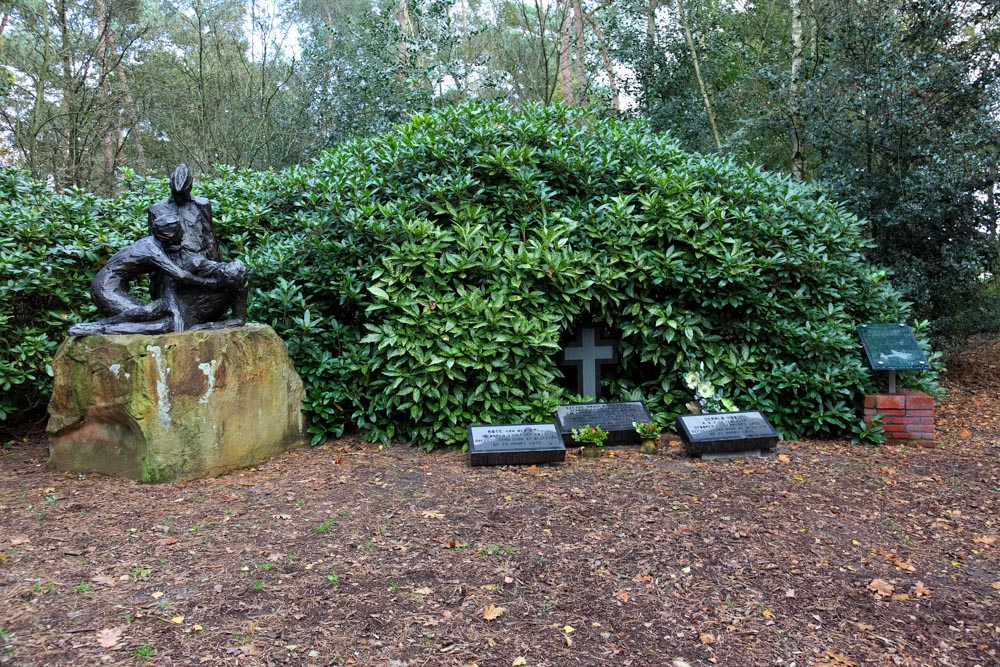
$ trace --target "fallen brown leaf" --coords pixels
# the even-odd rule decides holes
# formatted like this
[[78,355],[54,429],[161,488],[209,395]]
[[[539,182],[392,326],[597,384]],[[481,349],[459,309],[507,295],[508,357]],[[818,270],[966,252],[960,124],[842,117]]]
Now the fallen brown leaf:
[[868,585],[868,589],[881,597],[889,597],[894,593],[894,588],[892,584],[880,578],[876,578]]
[[103,648],[108,649],[112,649],[116,648],[123,635],[125,627],[117,627],[113,628],[108,628],[100,630],[95,634],[99,645]]
[[497,619],[505,613],[506,609],[503,607],[498,607],[490,603],[485,608],[483,612],[483,618],[489,621]]
[[999,537],[993,536],[978,536],[973,539],[973,543],[988,545],[993,545],[997,543]]
[[115,577],[107,575],[98,575],[91,578],[91,581],[98,584],[112,587],[117,585],[118,581]]
[[834,662],[851,667],[856,667],[858,663],[855,661],[845,656],[831,651],[827,651],[827,656],[831,658]]

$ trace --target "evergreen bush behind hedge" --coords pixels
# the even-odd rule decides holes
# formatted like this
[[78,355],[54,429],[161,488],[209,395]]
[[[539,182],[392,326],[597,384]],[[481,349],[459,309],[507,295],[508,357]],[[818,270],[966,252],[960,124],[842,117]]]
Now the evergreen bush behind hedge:
[[[467,424],[551,420],[557,404],[577,399],[561,388],[555,361],[561,338],[583,323],[599,323],[620,333],[619,369],[604,388],[614,397],[642,397],[659,419],[670,419],[691,399],[680,376],[697,367],[743,409],[762,409],[785,436],[836,435],[855,425],[858,397],[873,386],[853,328],[859,322],[905,320],[908,311],[882,271],[867,265],[861,223],[817,188],[720,158],[683,153],[669,137],[654,134],[643,124],[602,119],[569,108],[467,104],[420,117],[382,136],[344,144],[307,166],[276,173],[231,173],[196,182],[196,191],[216,201],[216,232],[229,256],[240,256],[253,270],[251,318],[270,323],[286,339],[307,387],[307,400],[316,441],[353,423],[374,439],[396,439],[426,446],[462,443]],[[74,306],[83,320],[94,316],[79,305],[102,256],[145,232],[124,220],[167,192],[162,182],[133,179],[137,190],[110,203],[70,193],[84,214],[59,210],[58,199],[32,184],[5,207],[56,210],[53,220],[119,231],[92,250],[82,243],[92,232],[75,233],[68,244],[75,263],[30,294],[51,298],[20,323],[45,344],[29,358],[41,361],[61,337]],[[38,366],[3,357],[10,378],[46,390]],[[26,290],[0,292],[0,319]],[[14,263],[21,268],[39,253],[31,244]],[[932,372],[917,379],[934,390]],[[30,238],[41,245],[51,230]],[[0,279],[7,282],[11,268],[3,266]]]

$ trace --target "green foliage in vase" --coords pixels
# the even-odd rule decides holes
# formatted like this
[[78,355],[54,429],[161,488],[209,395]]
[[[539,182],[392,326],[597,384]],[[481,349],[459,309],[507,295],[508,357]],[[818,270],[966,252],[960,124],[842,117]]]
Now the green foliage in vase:
[[[467,104],[424,115],[381,135],[345,143],[311,163],[276,173],[223,171],[219,178],[196,181],[196,191],[215,200],[223,256],[240,258],[252,268],[251,319],[271,324],[286,341],[305,383],[314,442],[356,426],[373,440],[396,440],[428,447],[461,444],[467,424],[550,421],[558,403],[570,401],[555,363],[561,340],[582,323],[610,328],[620,339],[618,369],[603,384],[609,398],[642,394],[660,424],[687,410],[684,374],[695,365],[743,409],[763,410],[786,437],[842,434],[854,425],[858,396],[875,387],[853,331],[858,322],[906,320],[908,312],[882,271],[866,264],[862,223],[816,187],[718,157],[687,153],[642,123],[623,123],[562,106]],[[4,337],[0,369],[9,381],[45,393],[44,365],[70,322],[94,317],[85,294],[101,258],[141,234],[142,207],[166,193],[164,182],[135,178],[132,192],[110,202],[79,193],[55,195],[7,170],[0,185],[12,197],[0,210],[17,228],[4,230],[1,242],[21,253],[0,267],[0,318],[16,318],[17,336]],[[10,351],[29,336],[36,336],[41,349],[12,355]],[[934,375],[926,372],[908,382],[933,391]],[[4,395],[5,410],[21,409]]]

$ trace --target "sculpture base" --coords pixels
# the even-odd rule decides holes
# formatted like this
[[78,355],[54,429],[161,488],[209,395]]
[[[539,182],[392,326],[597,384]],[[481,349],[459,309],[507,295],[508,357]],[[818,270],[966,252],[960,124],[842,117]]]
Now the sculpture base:
[[231,469],[250,466],[305,443],[305,423],[300,409],[305,392],[283,342],[269,326],[253,324],[225,329],[190,331],[159,335],[99,335],[67,339],[58,350],[53,363],[54,387],[49,409],[50,468],[62,471],[99,473],[155,483],[215,476]]

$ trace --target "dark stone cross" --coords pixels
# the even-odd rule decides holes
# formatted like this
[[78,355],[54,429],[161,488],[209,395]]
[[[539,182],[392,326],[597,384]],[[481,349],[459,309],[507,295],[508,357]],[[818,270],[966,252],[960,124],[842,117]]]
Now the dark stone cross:
[[574,346],[569,344],[560,355],[560,365],[575,366],[578,370],[578,382],[577,391],[579,395],[600,397],[600,366],[604,363],[611,363],[617,360],[614,344],[609,341],[598,340],[596,327],[583,327],[578,331]]

